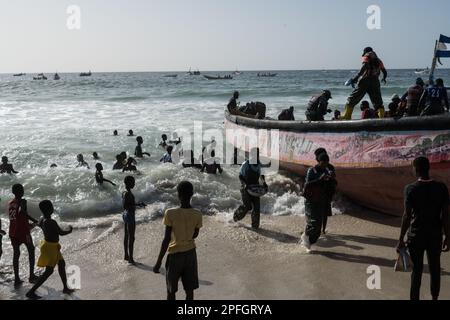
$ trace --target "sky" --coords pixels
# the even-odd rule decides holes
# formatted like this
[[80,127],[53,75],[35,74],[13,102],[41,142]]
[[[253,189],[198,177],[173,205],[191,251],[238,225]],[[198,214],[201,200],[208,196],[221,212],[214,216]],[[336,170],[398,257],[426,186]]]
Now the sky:
[[[430,65],[435,41],[441,33],[450,36],[450,0],[409,1],[403,0],[149,0],[0,0],[0,73],[33,72],[77,72],[90,70],[94,72],[145,71],[184,71],[190,68],[204,70],[298,70],[321,69],[355,69],[359,67],[362,48],[371,45],[389,68],[423,68]],[[371,30],[367,29],[367,8],[371,5],[379,5],[381,12],[381,30]],[[67,9],[71,4],[80,7],[80,30],[69,30],[67,26],[68,14]],[[450,67],[450,60],[445,62],[445,67]]]

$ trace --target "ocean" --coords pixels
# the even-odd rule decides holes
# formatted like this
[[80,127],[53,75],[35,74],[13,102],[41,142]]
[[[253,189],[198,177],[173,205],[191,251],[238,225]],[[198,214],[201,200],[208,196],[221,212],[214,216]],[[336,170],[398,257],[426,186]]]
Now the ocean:
[[[37,218],[40,214],[36,205],[43,199],[53,200],[58,219],[80,226],[92,226],[113,221],[120,221],[121,201],[124,173],[111,171],[117,153],[125,151],[133,155],[137,137],[128,137],[127,132],[131,129],[144,138],[143,149],[151,154],[150,158],[138,160],[135,192],[137,199],[149,205],[138,213],[137,219],[141,221],[150,220],[162,215],[166,208],[176,205],[176,183],[186,179],[194,183],[196,193],[192,202],[206,214],[230,215],[241,202],[238,175],[239,168],[235,166],[224,166],[224,174],[215,176],[203,174],[193,169],[182,169],[177,165],[158,163],[164,152],[158,145],[164,132],[169,135],[180,128],[192,131],[196,120],[202,123],[204,129],[223,129],[224,109],[234,90],[239,90],[241,104],[252,101],[261,101],[267,105],[267,116],[274,117],[283,109],[294,105],[296,119],[303,119],[306,105],[311,96],[325,89],[331,90],[333,98],[330,102],[330,109],[342,109],[351,90],[344,82],[355,74],[356,70],[335,71],[280,71],[275,78],[258,78],[256,72],[244,72],[240,75],[235,75],[233,80],[209,81],[202,76],[190,76],[180,71],[177,78],[164,77],[167,73],[93,73],[92,77],[80,77],[76,74],[60,74],[61,80],[53,81],[53,74],[48,74],[48,81],[32,81],[33,74],[15,78],[9,74],[0,74],[0,154],[7,156],[19,175],[0,175],[0,192],[3,226],[7,225],[5,207],[11,196],[11,186],[17,182],[25,186],[25,197],[29,202],[30,213]],[[262,211],[275,215],[304,214],[303,200],[300,195],[296,177],[282,172],[268,178],[271,191],[262,201]],[[389,70],[388,85],[382,87],[386,106],[394,93],[403,94],[416,78],[413,70]],[[105,177],[117,183],[118,187],[108,185],[98,186],[94,177],[96,161],[91,157],[94,150],[99,154]],[[76,156],[82,154],[92,169],[77,168]],[[438,70],[436,76],[450,82],[450,70]],[[225,75],[225,72],[203,72],[208,75]],[[116,128],[120,136],[112,136]],[[211,137],[204,136],[203,141],[209,141]],[[54,162],[58,168],[49,168]],[[356,109],[355,118],[360,115]]]

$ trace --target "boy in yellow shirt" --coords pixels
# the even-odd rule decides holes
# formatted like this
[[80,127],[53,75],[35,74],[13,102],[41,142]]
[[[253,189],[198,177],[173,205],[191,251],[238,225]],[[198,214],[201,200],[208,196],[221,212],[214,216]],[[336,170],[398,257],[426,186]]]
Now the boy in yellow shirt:
[[194,193],[193,185],[190,182],[184,181],[177,186],[178,197],[180,201],[180,208],[168,209],[165,214],[164,219],[164,224],[166,227],[165,234],[158,259],[153,271],[159,273],[164,255],[168,250],[166,264],[167,300],[175,300],[178,289],[178,283],[181,278],[186,295],[186,300],[194,300],[194,290],[199,288],[197,260],[195,240],[198,236],[199,230],[202,226],[202,214],[191,207],[191,199]]

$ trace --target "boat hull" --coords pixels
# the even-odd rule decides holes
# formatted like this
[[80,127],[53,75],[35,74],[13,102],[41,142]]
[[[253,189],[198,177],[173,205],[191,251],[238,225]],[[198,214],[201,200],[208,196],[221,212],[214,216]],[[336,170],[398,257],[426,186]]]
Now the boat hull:
[[[411,167],[412,160],[418,156],[426,156],[430,159],[432,166],[431,174],[432,178],[450,185],[450,116],[437,120],[431,119],[423,120],[415,125],[411,119],[392,124],[382,120],[385,125],[375,130],[377,126],[371,125],[372,121],[360,122],[319,124],[299,122],[261,121],[226,115],[225,124],[227,142],[244,151],[249,151],[249,144],[245,137],[266,137],[257,141],[262,155],[279,162],[279,167],[304,177],[307,169],[315,164],[314,149],[321,147],[326,148],[337,173],[339,191],[356,203],[380,212],[397,216],[403,214],[403,192],[406,185],[416,180]],[[278,152],[274,152],[273,146],[269,146],[267,142],[268,132],[275,132],[279,143]],[[428,121],[429,129],[424,125],[423,121]],[[236,129],[240,132],[237,136]],[[395,127],[399,128],[396,132]]]

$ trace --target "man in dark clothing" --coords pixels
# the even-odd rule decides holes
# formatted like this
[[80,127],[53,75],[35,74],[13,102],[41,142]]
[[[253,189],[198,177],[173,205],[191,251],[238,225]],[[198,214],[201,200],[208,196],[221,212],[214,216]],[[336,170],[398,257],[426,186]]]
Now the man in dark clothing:
[[255,185],[259,185],[261,180],[265,188],[267,186],[264,175],[261,174],[262,165],[259,159],[259,149],[253,149],[250,153],[250,159],[244,162],[241,167],[239,178],[242,185],[241,192],[243,203],[234,213],[234,221],[236,222],[242,220],[250,210],[253,210],[251,215],[252,223],[252,228],[256,230],[259,229],[260,223],[260,198],[255,196],[250,195],[247,189],[250,186]]
[[361,112],[361,119],[365,120],[369,119],[373,119],[377,118],[377,114],[376,114],[375,110],[370,108],[370,105],[368,101],[363,101],[360,106]]
[[333,111],[328,108],[328,100],[332,99],[330,90],[324,90],[321,95],[313,96],[310,101],[306,113],[306,117],[308,121],[324,121],[324,117],[327,113],[331,113]]
[[306,199],[305,204],[305,212],[307,223],[305,230],[301,238],[303,246],[309,251],[312,245],[316,243],[320,236],[323,223],[323,218],[325,214],[328,214],[329,204],[329,196],[327,190],[327,183],[333,178],[332,174],[329,170],[329,157],[326,153],[322,153],[317,158],[318,164],[314,167],[309,169],[306,177],[303,195]]
[[[431,280],[431,292],[433,300],[437,300],[440,292],[440,271],[441,273],[440,260],[441,252],[449,252],[449,195],[448,190],[445,184],[431,180],[429,175],[430,163],[428,159],[423,156],[414,160],[413,164],[418,181],[409,185],[405,189],[405,210],[402,223],[399,243],[396,250],[404,249],[407,245],[413,264],[413,269],[411,279],[411,285],[410,296],[411,300],[419,300],[422,274],[424,253],[427,253],[428,262]],[[403,242],[407,232],[407,243]]]
[[441,114],[445,112],[443,107],[444,105],[448,112],[450,107],[447,93],[447,89],[445,88],[444,83],[442,79],[437,79],[435,84],[430,86],[424,91],[419,103],[419,105],[422,111],[420,116],[429,116]]
[[422,78],[417,78],[416,80],[416,84],[408,89],[408,90],[401,98],[402,102],[406,102],[406,110],[407,116],[418,116],[419,114],[419,102],[422,95],[424,91],[424,82]]
[[239,111],[238,108],[238,104],[237,99],[239,99],[239,92],[237,91],[235,91],[232,98],[230,100],[227,106],[227,108],[230,114],[235,114]]
[[370,99],[377,113],[379,118],[384,118],[384,109],[379,78],[380,74],[383,73],[383,77],[382,81],[386,84],[387,72],[382,61],[378,57],[371,47],[364,48],[362,59],[363,66],[357,75],[352,80],[353,84],[358,84],[356,89],[352,93],[348,99],[345,109],[344,115],[342,116],[342,120],[351,120],[354,107],[363,99],[366,94],[369,94]]
[[278,120],[285,121],[295,121],[294,112],[294,107],[292,106],[288,109],[286,109],[282,111],[278,117]]

